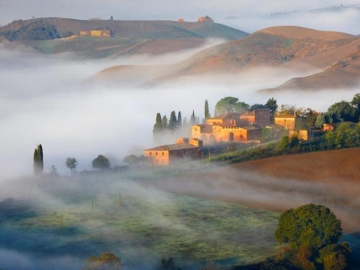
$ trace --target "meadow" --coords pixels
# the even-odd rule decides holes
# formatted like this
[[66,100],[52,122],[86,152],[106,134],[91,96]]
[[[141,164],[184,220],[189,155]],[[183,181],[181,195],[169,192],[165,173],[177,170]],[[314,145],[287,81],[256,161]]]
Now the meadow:
[[[183,269],[197,269],[211,260],[223,266],[230,266],[236,264],[246,264],[259,261],[276,254],[278,247],[273,236],[279,214],[272,212],[250,208],[236,204],[167,193],[148,186],[145,181],[135,182],[122,174],[100,174],[79,175],[69,178],[58,176],[27,177],[21,180],[24,184],[15,199],[6,199],[0,202],[0,249],[12,250],[41,261],[55,257],[71,257],[75,263],[71,267],[67,264],[66,269],[79,269],[90,255],[99,256],[103,251],[111,252],[120,257],[125,269],[154,269],[163,258],[173,257],[177,266]],[[60,263],[53,269],[63,269]]]

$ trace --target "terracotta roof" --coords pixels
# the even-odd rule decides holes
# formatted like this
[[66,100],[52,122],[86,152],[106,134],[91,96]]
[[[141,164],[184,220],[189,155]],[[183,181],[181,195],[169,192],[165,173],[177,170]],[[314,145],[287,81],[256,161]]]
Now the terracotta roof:
[[181,143],[183,144],[176,144],[164,145],[149,149],[144,150],[146,151],[163,151],[180,150],[193,149],[198,148],[197,146],[185,143]]

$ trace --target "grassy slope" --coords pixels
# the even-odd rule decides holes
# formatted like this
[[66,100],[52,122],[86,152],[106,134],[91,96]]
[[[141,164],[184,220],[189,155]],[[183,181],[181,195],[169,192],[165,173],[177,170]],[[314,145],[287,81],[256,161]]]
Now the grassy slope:
[[[64,179],[26,179],[26,185],[32,190],[30,199],[12,202],[0,202],[1,213],[0,220],[0,247],[26,253],[43,259],[53,256],[71,255],[85,260],[88,256],[108,251],[112,252],[120,256],[124,265],[128,267],[155,266],[162,257],[173,256],[179,266],[194,266],[198,269],[199,265],[211,260],[216,260],[227,266],[237,263],[247,263],[261,260],[276,253],[276,244],[272,235],[277,222],[278,214],[261,210],[251,209],[239,205],[168,194],[146,186],[139,186],[116,175],[94,175],[71,181]],[[122,206],[120,208],[118,191],[121,191]],[[91,213],[91,203],[94,199],[94,214]],[[63,229],[60,228],[61,215],[63,215]]]

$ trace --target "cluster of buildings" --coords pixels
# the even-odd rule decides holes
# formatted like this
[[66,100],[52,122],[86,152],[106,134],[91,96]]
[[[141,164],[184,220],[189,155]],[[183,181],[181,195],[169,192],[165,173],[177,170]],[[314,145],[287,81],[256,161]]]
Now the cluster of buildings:
[[[206,17],[199,17],[197,20],[197,22],[204,23],[213,23],[214,21],[213,19],[208,16],[204,16]],[[183,18],[179,18],[178,21],[178,22],[183,23],[184,21],[184,19]]]
[[262,136],[262,131],[264,128],[273,129],[275,134],[283,135],[285,129],[290,136],[298,136],[300,140],[308,140],[310,135],[308,130],[300,130],[296,128],[300,119],[296,114],[286,115],[275,115],[272,122],[269,108],[263,108],[261,109],[256,109],[251,112],[241,113],[234,112],[207,119],[204,124],[196,124],[191,127],[191,139],[183,138],[179,139],[175,144],[165,145],[145,150],[144,155],[154,165],[169,165],[178,163],[186,159],[198,159],[203,157],[203,149],[204,145],[210,145],[223,142],[233,142],[246,143],[253,142],[260,143]]

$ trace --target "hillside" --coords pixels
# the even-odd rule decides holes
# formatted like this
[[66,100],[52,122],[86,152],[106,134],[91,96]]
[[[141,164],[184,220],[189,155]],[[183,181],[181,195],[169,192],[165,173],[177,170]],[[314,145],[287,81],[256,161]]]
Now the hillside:
[[[319,69],[325,69],[344,58],[348,56],[358,49],[360,39],[354,36],[344,33],[320,31],[298,27],[275,27],[264,29],[244,38],[232,41],[200,51],[186,60],[173,66],[172,71],[158,78],[154,78],[153,83],[172,80],[176,78],[198,74],[219,73],[235,73],[251,69],[265,66],[270,67],[282,67],[293,70],[305,69],[308,72],[319,72]],[[335,73],[334,78],[338,78]],[[352,84],[354,80],[349,80]]]
[[185,172],[170,177],[168,176],[148,182],[157,187],[171,192],[204,198],[236,203],[253,207],[282,212],[290,208],[309,203],[323,204],[329,206],[341,220],[346,232],[358,232],[360,224],[360,183],[358,175],[360,175],[360,148],[354,148],[340,150],[316,152],[306,154],[274,157],[226,166],[210,166],[206,169],[202,169]]
[[[202,44],[206,38],[216,38],[228,40],[237,39],[248,35],[245,32],[216,23],[185,22],[181,23],[173,21],[121,21],[99,20],[81,20],[58,18],[42,18],[36,19],[15,21],[5,26],[0,28],[0,39],[12,41],[7,46],[25,45],[30,46],[42,53],[50,54],[57,53],[75,53],[82,57],[98,58],[107,57],[116,57],[122,55],[150,53],[158,54],[194,48]],[[81,30],[95,30],[97,29],[110,30],[112,38],[80,37],[74,37],[79,35]],[[159,40],[165,41],[167,42],[159,42]]]

